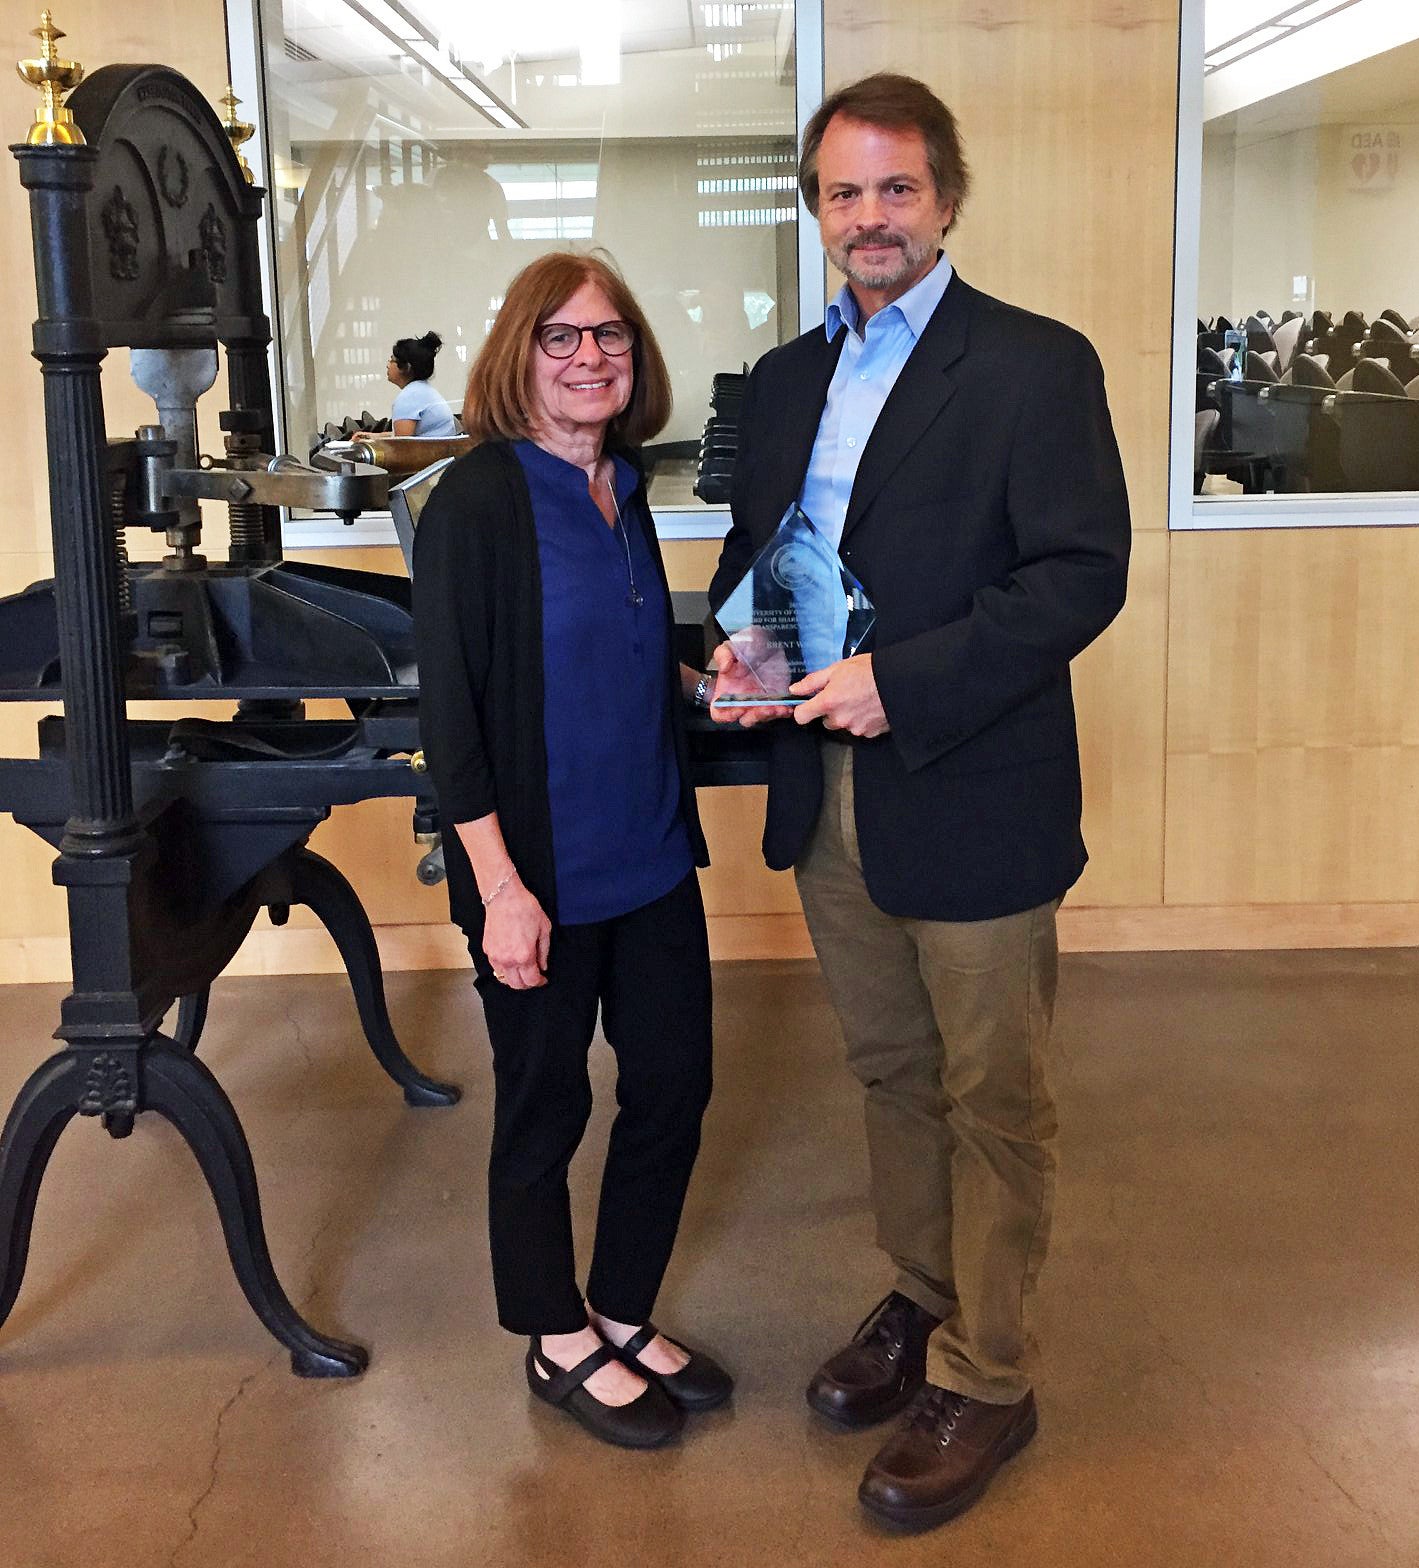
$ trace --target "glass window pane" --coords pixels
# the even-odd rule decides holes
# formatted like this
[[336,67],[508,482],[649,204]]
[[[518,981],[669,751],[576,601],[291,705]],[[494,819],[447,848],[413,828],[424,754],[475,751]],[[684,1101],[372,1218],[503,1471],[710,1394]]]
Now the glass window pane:
[[1194,484],[1201,495],[1404,492],[1419,489],[1419,275],[1413,263],[1419,187],[1419,8],[1360,1],[1206,0]]
[[394,389],[384,378],[393,341],[435,330],[444,340],[433,384],[456,410],[465,378],[515,272],[549,248],[595,245],[610,252],[646,310],[671,368],[676,412],[660,443],[677,443],[653,479],[654,504],[687,504],[714,374],[751,362],[798,331],[793,0],[685,4],[685,0],[546,0],[534,6],[472,6],[450,0],[263,0],[269,132],[274,171],[280,340],[284,355],[289,449],[306,450],[322,427],[363,413],[386,416]]

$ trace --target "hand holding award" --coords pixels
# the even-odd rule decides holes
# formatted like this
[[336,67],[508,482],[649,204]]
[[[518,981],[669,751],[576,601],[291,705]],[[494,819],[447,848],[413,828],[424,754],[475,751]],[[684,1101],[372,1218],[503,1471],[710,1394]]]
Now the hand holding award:
[[790,708],[808,699],[791,694],[792,683],[856,652],[875,621],[875,611],[861,585],[845,567],[837,552],[796,503],[790,506],[774,535],[756,555],[742,579],[713,612],[735,658],[727,669],[722,661],[713,704],[714,709]]

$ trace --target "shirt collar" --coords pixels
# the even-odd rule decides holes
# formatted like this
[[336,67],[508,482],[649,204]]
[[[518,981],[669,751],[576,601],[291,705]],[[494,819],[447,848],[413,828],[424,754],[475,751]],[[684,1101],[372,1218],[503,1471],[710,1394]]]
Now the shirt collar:
[[[926,325],[942,298],[953,273],[952,265],[943,251],[935,266],[922,278],[885,310],[897,310],[911,332],[914,340],[919,339]],[[860,335],[860,310],[849,286],[845,284],[829,305],[825,317],[825,331],[830,342],[835,338],[840,327],[845,324]]]

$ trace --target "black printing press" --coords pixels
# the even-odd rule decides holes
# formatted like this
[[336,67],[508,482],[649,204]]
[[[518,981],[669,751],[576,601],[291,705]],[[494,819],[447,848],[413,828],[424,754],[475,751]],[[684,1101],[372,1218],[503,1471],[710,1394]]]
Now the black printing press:
[[[312,465],[278,452],[268,370],[269,322],[262,310],[257,238],[263,198],[237,150],[248,135],[229,90],[225,124],[185,78],[161,66],[107,66],[83,82],[45,12],[39,57],[20,66],[44,96],[26,143],[11,148],[30,196],[39,309],[33,345],[43,375],[55,578],[0,601],[0,701],[63,701],[63,716],[40,720],[38,759],[0,759],[0,808],[57,848],[54,877],[67,891],[74,987],[62,1005],[57,1050],[25,1082],[0,1136],[0,1323],[20,1291],[38,1190],[53,1146],[73,1115],[96,1116],[118,1138],[147,1110],[167,1118],[189,1143],[214,1194],[233,1268],[250,1304],[303,1376],[354,1376],[368,1363],[365,1349],[319,1334],[284,1295],[267,1251],[252,1160],[236,1111],[197,1052],[209,991],[264,907],[279,925],[293,903],[308,905],[333,935],[351,979],[363,1029],[377,1060],[414,1106],[452,1105],[460,1091],[423,1075],[401,1050],[389,1021],[372,927],[350,883],[306,842],[334,807],[378,796],[411,797],[424,881],[438,880],[435,802],[421,766],[409,584],[405,577],[284,561],[279,509],[304,507],[350,517],[389,504],[389,458],[399,443],[320,454]],[[697,783],[762,782],[761,738],[695,721]],[[108,349],[129,347],[135,381],[155,402],[155,420],[131,434],[106,431],[100,371]],[[227,371],[221,458],[198,457],[195,407],[218,379],[220,344]],[[235,699],[234,718],[128,719],[128,699],[186,702]],[[198,500],[226,503],[231,521],[227,560],[203,556]],[[701,660],[703,598],[676,605],[687,657]],[[162,561],[129,561],[125,535],[143,528],[164,534]],[[308,720],[305,698],[340,698],[349,718]]]

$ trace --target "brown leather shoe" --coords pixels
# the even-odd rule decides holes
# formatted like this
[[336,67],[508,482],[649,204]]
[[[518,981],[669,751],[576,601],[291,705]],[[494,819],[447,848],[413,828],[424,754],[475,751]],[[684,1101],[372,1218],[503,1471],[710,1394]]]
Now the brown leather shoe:
[[859,1488],[859,1501],[875,1518],[904,1529],[925,1529],[952,1519],[980,1498],[1001,1465],[1026,1445],[1037,1432],[1037,1414],[1033,1393],[1027,1393],[1019,1402],[1004,1406],[985,1403],[927,1384],[905,1422],[869,1464]]
[[892,1416],[907,1406],[924,1383],[927,1339],[940,1320],[895,1290],[872,1309],[847,1346],[830,1357],[815,1374],[806,1391],[807,1403],[819,1414],[850,1429],[868,1426]]

